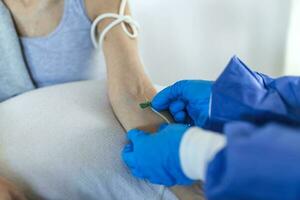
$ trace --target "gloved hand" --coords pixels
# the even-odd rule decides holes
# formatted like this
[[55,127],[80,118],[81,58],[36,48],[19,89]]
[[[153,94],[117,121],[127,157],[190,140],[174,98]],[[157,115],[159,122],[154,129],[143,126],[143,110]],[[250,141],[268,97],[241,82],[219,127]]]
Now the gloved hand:
[[134,176],[139,178],[146,179],[155,184],[159,184],[167,186],[172,186],[177,184],[182,185],[190,185],[193,181],[186,177],[182,171],[180,164],[179,151],[180,142],[183,136],[189,127],[185,125],[174,124],[172,125],[162,125],[156,134],[147,133],[136,129],[128,132],[128,138],[130,141],[123,150],[122,155],[123,160],[127,165]]
[[157,94],[152,101],[152,107],[157,110],[160,111],[169,109],[174,118],[176,122],[181,123],[186,123],[198,126],[203,127],[207,121],[209,116],[210,99],[213,82],[209,81],[197,80],[185,80],[177,82],[173,85],[166,88]]

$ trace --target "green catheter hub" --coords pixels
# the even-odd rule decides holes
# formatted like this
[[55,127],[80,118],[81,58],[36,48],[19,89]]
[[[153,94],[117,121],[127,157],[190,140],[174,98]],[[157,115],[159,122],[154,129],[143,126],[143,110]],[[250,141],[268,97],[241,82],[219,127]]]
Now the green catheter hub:
[[145,109],[151,107],[152,107],[152,105],[150,101],[146,101],[148,102],[144,102],[139,104],[141,109]]

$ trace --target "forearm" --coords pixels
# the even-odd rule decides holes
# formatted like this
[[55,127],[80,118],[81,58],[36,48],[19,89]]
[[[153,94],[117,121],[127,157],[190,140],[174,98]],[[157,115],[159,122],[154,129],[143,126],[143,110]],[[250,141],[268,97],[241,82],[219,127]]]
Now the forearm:
[[134,128],[142,128],[147,127],[146,130],[151,131],[155,129],[157,125],[163,122],[162,120],[149,109],[144,110],[140,109],[139,104],[152,98],[157,93],[149,78],[146,74],[139,56],[138,49],[137,39],[130,39],[122,30],[121,26],[117,26],[108,34],[104,42],[104,53],[107,67],[108,87],[109,96],[112,106],[117,117],[125,129],[128,130]]

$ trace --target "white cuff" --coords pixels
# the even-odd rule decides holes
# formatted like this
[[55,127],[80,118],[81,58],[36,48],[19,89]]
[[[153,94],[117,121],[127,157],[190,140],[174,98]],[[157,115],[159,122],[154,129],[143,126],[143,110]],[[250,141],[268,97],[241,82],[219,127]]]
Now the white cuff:
[[179,151],[182,170],[187,177],[193,180],[200,180],[204,181],[207,167],[208,163],[212,160],[219,151],[225,147],[226,143],[226,139],[224,135],[219,134],[212,132],[203,130],[199,128],[190,128],[185,134],[182,139],[180,146],[180,151]]

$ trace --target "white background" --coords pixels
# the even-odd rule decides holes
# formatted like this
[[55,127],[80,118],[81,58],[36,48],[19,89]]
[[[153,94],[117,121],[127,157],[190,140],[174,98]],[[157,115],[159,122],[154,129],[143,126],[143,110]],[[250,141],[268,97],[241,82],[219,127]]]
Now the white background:
[[272,76],[277,76],[282,74],[284,65],[291,4],[290,0],[179,0],[131,0],[131,6],[135,17],[141,25],[140,45],[143,59],[149,73],[154,82],[162,85],[169,84],[180,79],[197,79],[201,78],[208,79],[215,79],[226,65],[232,55],[236,54],[249,66],[254,69]]

